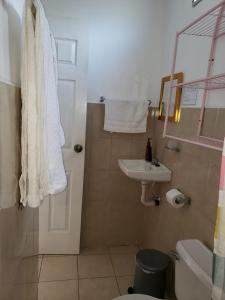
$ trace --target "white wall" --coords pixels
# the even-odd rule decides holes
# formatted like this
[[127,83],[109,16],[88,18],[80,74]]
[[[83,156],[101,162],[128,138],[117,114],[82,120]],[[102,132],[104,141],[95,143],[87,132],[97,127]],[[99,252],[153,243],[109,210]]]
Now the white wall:
[[[88,80],[88,101],[97,101],[101,95],[114,99],[153,99],[156,105],[158,104],[161,77],[170,73],[174,43],[175,33],[204,12],[209,8],[216,4],[221,0],[203,0],[196,8],[192,8],[190,0],[63,0],[43,0],[47,13],[56,13],[62,16],[80,18],[87,21],[90,33],[89,65]],[[13,83],[19,85],[20,79],[20,40],[22,7],[25,0],[0,0],[0,80]],[[197,78],[205,74],[208,51],[204,51],[209,42],[204,39],[194,44],[187,39],[182,45],[178,57],[178,64],[177,71],[184,71],[186,80]],[[218,67],[224,66],[220,63]]]
[[55,13],[69,17],[79,17],[87,20],[90,34],[89,64],[88,81],[88,101],[97,101],[102,95],[108,98],[115,99],[152,99],[157,103],[159,96],[162,45],[162,29],[164,18],[164,5],[168,6],[164,0],[116,0],[112,1],[102,0],[67,1],[55,0],[43,0],[47,13]]
[[0,0],[0,54],[0,81],[16,85],[20,85],[20,48],[21,26],[21,20],[22,12],[23,0]]
[[[192,9],[191,0],[170,0],[166,16],[166,26],[165,30],[162,62],[162,76],[170,75],[171,71],[174,46],[176,32],[181,30],[192,21],[214,6],[218,4],[221,0],[203,0],[199,5]],[[206,76],[207,65],[208,61],[211,39],[207,38],[199,38],[186,36],[181,39],[177,59],[177,65],[176,72],[184,71],[185,81],[202,78]],[[215,73],[224,73],[225,67],[224,51],[225,47],[225,39],[222,39],[218,45],[217,58],[214,70]],[[225,93],[222,91],[210,93],[206,106],[215,107],[224,107],[224,99]],[[202,93],[199,91],[197,106],[200,106]]]
[[[176,32],[182,29],[187,25],[193,21],[209,9],[220,2],[220,0],[204,0],[195,7],[193,8],[190,0],[169,0],[169,3],[166,15],[166,28],[164,38],[164,45],[163,62],[162,75],[169,74],[171,71],[171,63],[173,55],[173,51],[175,39]],[[184,56],[188,55],[190,48],[185,50]],[[182,63],[180,58],[177,64]]]
[[160,59],[162,46],[161,34],[162,8],[162,1],[136,0],[119,0],[107,2],[107,5],[103,5],[104,1],[98,1],[98,5],[92,11],[92,19],[90,25],[90,44],[89,67],[88,94],[89,100],[97,100],[101,94],[112,99],[152,99],[157,102],[159,94]]

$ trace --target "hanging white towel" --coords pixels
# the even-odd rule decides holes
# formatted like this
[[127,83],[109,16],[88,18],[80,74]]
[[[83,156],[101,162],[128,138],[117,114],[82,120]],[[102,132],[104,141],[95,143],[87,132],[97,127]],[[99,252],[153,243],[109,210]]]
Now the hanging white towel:
[[[20,180],[21,201],[24,206],[38,207],[45,196],[63,191],[65,189],[67,182],[63,163],[61,146],[64,144],[64,136],[60,121],[60,117],[57,90],[56,58],[55,43],[50,31],[43,7],[40,0],[26,0],[24,9],[22,43],[22,65],[21,80],[22,102],[22,134],[21,138],[22,150],[22,172]],[[34,17],[32,9],[33,5],[36,11]]]
[[148,102],[146,101],[142,102],[122,100],[106,100],[105,105],[105,115],[104,130],[112,132],[131,133],[141,133],[146,132],[147,119],[148,113]]

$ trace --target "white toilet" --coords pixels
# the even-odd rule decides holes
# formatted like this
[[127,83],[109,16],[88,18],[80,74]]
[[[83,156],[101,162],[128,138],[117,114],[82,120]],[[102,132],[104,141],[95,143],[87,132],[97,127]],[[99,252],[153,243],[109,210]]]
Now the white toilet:
[[[213,255],[211,251],[198,240],[184,240],[178,242],[176,246],[177,253],[179,258],[176,260],[175,271],[175,288],[176,296],[178,300],[210,300],[211,298],[212,278],[211,280],[212,270],[212,265]],[[112,300],[158,300],[160,299],[145,295],[134,294],[122,296]]]

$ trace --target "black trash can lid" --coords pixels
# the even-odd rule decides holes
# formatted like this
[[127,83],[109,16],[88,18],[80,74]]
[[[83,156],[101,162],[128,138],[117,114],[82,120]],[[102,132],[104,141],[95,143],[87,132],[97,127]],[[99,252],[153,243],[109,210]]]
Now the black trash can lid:
[[138,252],[136,256],[136,262],[139,267],[146,270],[154,272],[158,272],[163,270],[167,268],[170,260],[169,256],[157,250],[151,249],[146,249]]

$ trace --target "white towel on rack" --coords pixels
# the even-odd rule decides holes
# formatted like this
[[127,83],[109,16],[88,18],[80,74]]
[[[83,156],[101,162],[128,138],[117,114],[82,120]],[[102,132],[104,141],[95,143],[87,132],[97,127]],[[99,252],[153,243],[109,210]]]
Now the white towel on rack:
[[148,113],[148,101],[139,101],[141,102],[136,101],[120,100],[106,100],[105,105],[105,113],[104,130],[112,132],[131,133],[142,133],[146,132],[147,119]]
[[[22,134],[21,138],[22,150],[22,172],[20,180],[21,201],[24,206],[38,207],[46,195],[63,191],[65,189],[67,182],[63,163],[61,146],[64,144],[64,136],[60,121],[59,106],[57,92],[57,80],[56,67],[55,46],[44,11],[43,7],[40,0],[26,0],[24,8],[23,27],[22,54],[21,88],[22,92]],[[36,9],[36,18],[32,13],[32,4]]]

